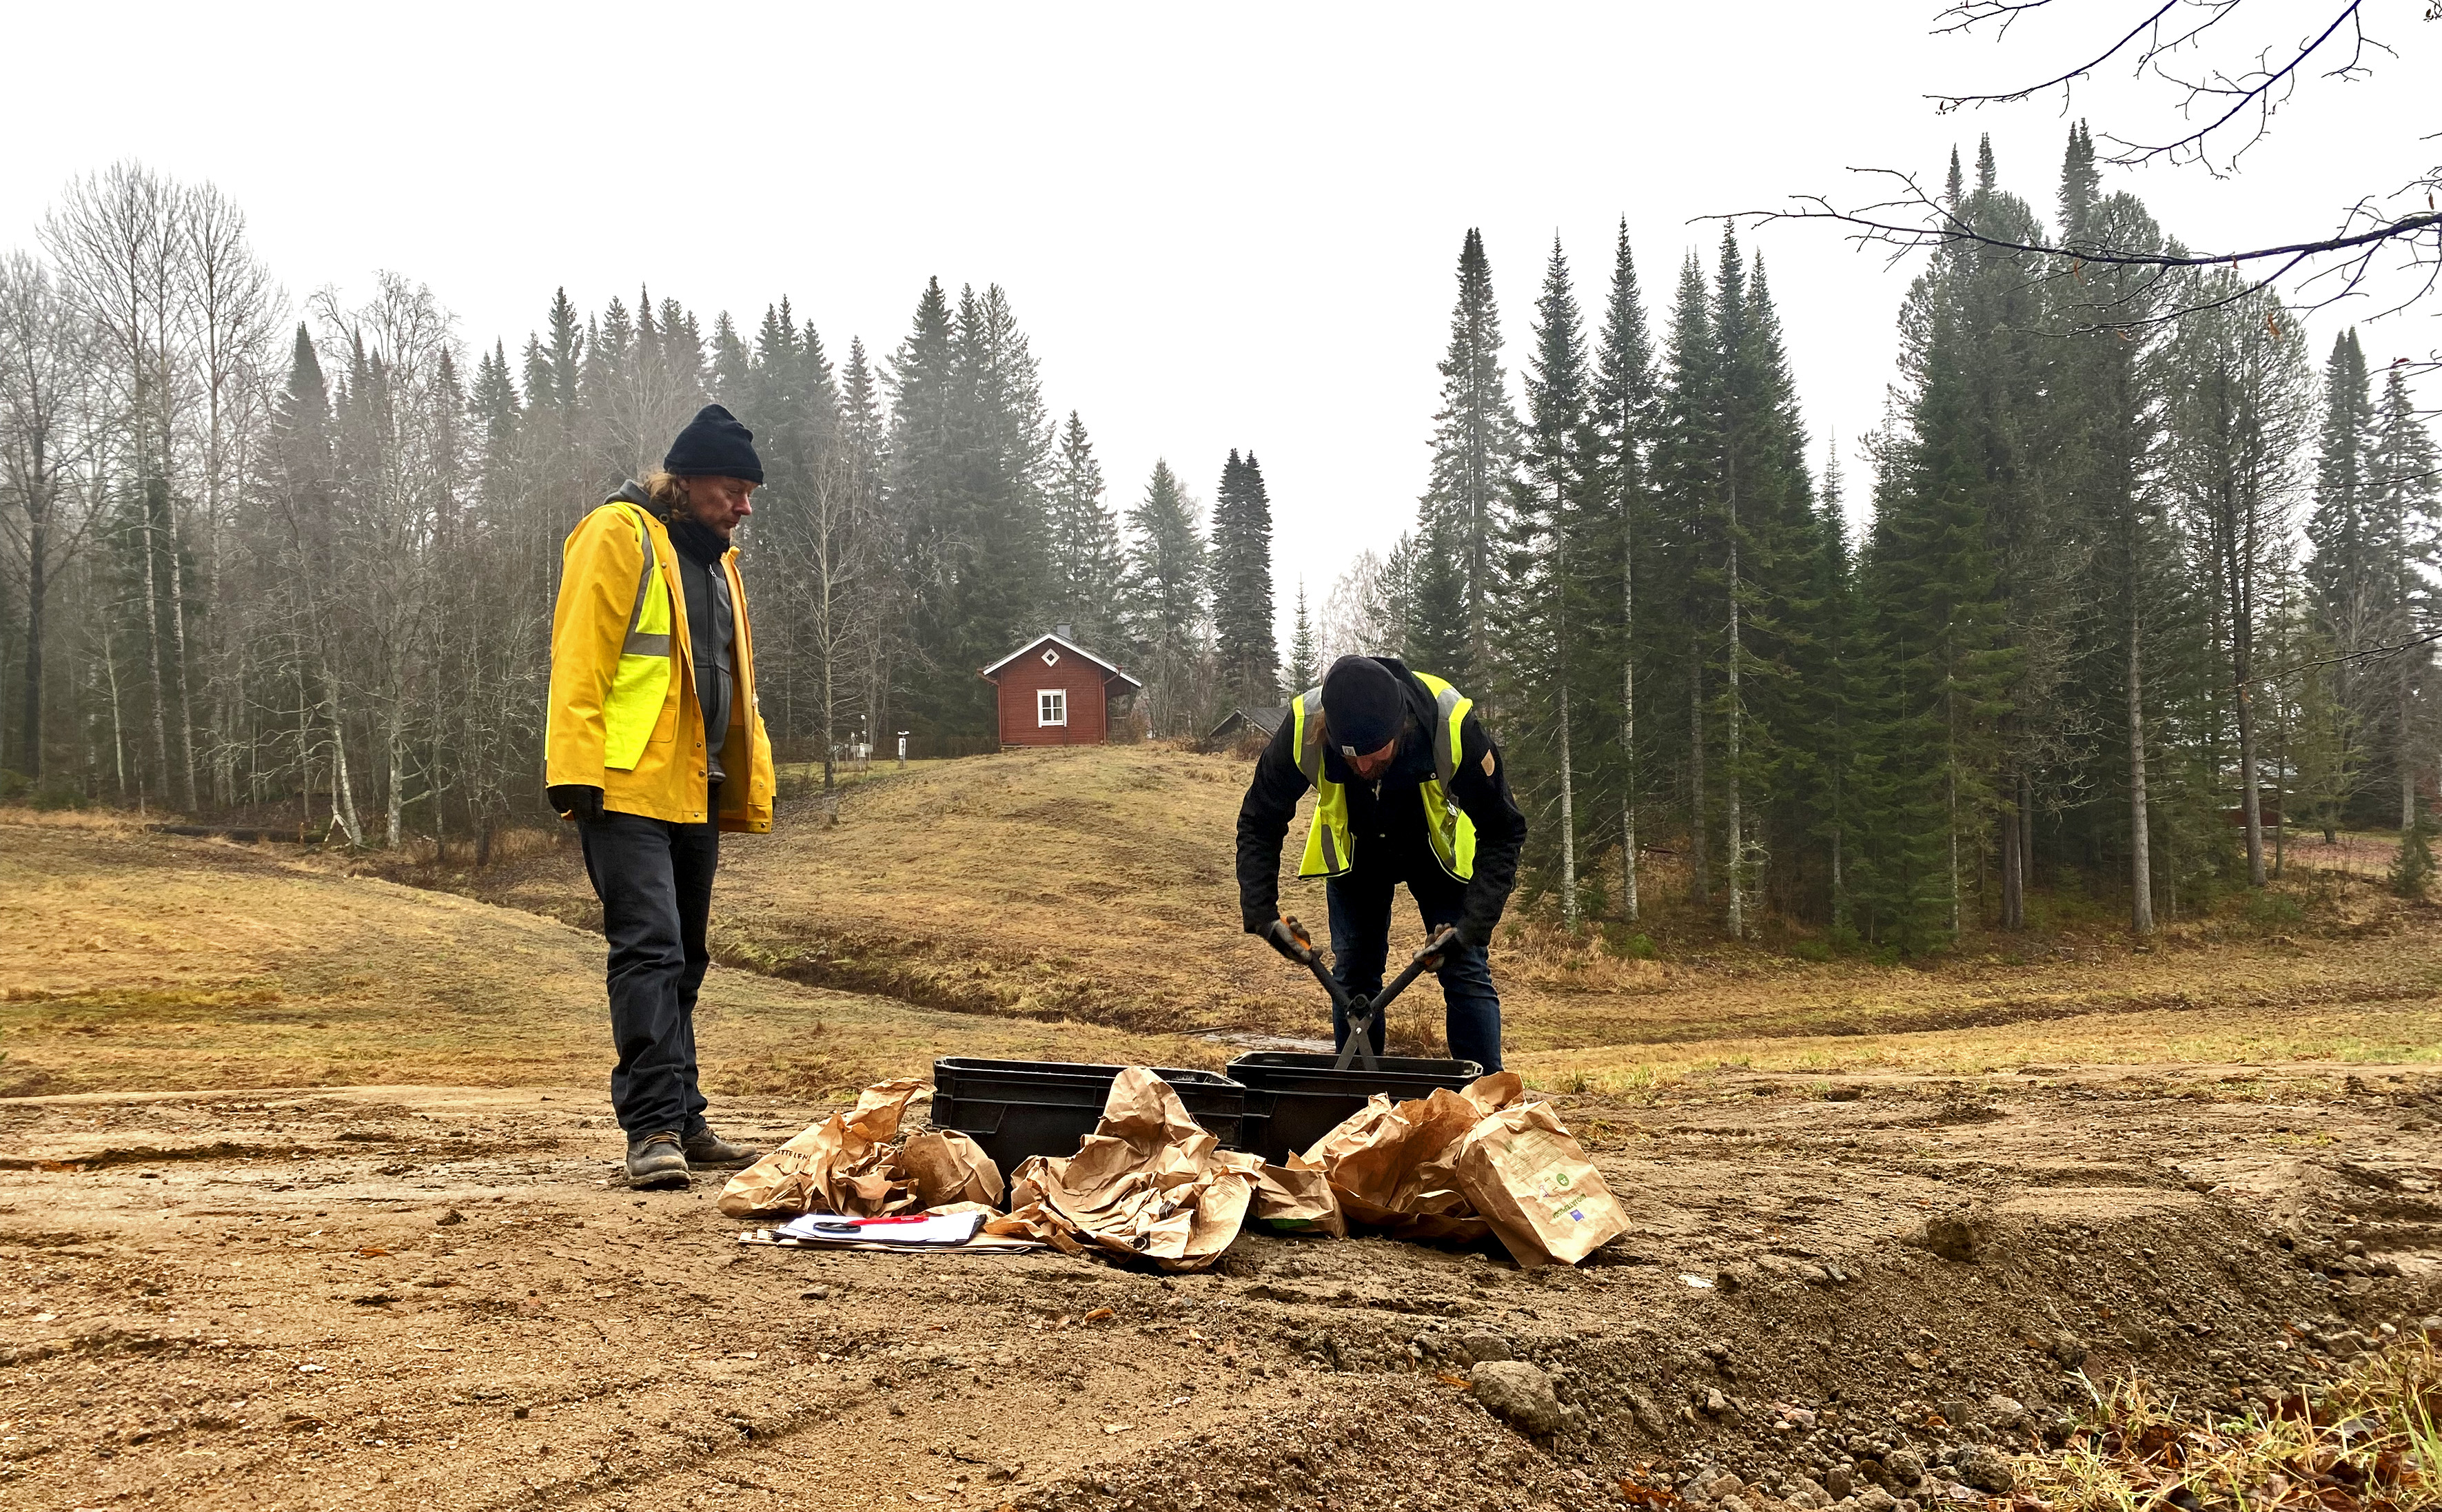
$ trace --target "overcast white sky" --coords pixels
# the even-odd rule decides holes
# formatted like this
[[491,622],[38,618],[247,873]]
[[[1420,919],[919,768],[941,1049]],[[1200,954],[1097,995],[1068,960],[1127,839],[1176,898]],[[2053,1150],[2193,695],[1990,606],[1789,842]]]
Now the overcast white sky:
[[[839,356],[856,334],[879,355],[897,345],[925,278],[1005,285],[1040,357],[1050,404],[1082,411],[1123,507],[1162,455],[1209,501],[1228,448],[1253,448],[1270,483],[1283,618],[1301,573],[1317,599],[1353,555],[1406,527],[1422,486],[1458,246],[1468,226],[1485,229],[1516,371],[1551,239],[1564,241],[1590,317],[1599,308],[1616,220],[1627,216],[1658,332],[1681,257],[1720,236],[1691,216],[1777,204],[1794,191],[1853,194],[1846,165],[1917,167],[1936,178],[1951,143],[1993,131],[2004,183],[2050,209],[2065,128],[2056,102],[1937,118],[1924,94],[2038,79],[2149,9],[2119,0],[2065,0],[2006,43],[1927,37],[1936,0],[1890,4],[1121,7],[515,5],[26,7],[0,23],[15,65],[0,107],[0,246],[25,245],[64,180],[125,156],[223,187],[248,211],[257,245],[296,297],[328,282],[357,294],[385,267],[430,283],[470,344],[518,346],[560,284],[587,309],[639,286],[749,322],[784,292]],[[2419,22],[2425,0],[2369,0],[2369,25],[2400,53],[2362,84],[2310,84],[2235,181],[2162,169],[2116,175],[2191,245],[2218,248],[2324,233],[2347,197],[2393,187],[2436,157],[2433,80],[2442,27]],[[1812,432],[1849,443],[1879,420],[1906,277],[1817,226],[1760,233]],[[2327,21],[2333,4],[2254,0],[2255,45],[2290,43]],[[2432,308],[2365,329],[2373,362],[2442,345]],[[2099,124],[2133,123],[2120,95],[2082,98]],[[2313,323],[2319,359],[2342,316]]]

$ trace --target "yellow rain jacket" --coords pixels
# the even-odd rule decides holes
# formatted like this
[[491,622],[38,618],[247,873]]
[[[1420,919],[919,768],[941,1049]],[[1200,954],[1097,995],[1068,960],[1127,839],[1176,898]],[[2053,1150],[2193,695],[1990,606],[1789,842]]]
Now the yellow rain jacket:
[[[632,484],[584,518],[563,543],[563,573],[554,615],[545,785],[600,786],[606,809],[677,823],[704,822],[709,767],[675,547],[637,486]],[[720,752],[726,777],[720,791],[719,829],[758,834],[771,829],[775,776],[769,738],[757,706],[747,606],[734,548],[721,558],[734,610],[737,689]]]

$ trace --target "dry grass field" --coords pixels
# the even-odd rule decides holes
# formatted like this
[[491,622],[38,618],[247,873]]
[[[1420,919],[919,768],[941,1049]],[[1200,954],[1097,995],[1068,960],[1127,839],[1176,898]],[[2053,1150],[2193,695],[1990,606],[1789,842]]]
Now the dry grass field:
[[[2169,922],[2149,946],[2134,947],[2103,906],[2042,899],[2053,922],[2027,938],[1976,937],[1957,955],[1927,963],[1802,960],[1784,951],[1665,934],[1661,958],[1637,958],[1593,931],[1574,940],[1550,924],[1513,917],[1494,953],[1513,1065],[1545,1085],[1627,1089],[1712,1065],[1820,1073],[1885,1066],[1924,1071],[2128,1063],[2425,1060],[2442,1040],[2442,913],[2383,893],[2391,838],[2345,835],[2340,847],[2293,842],[2276,902]],[[1236,758],[1142,746],[1015,753],[872,774],[842,791],[833,823],[811,798],[784,805],[775,832],[725,848],[714,928],[719,958],[793,982],[880,994],[957,1012],[1176,1036],[1181,1063],[1215,1065],[1231,1047],[1206,1035],[1327,1033],[1324,1003],[1309,982],[1239,930],[1231,856],[1234,816],[1248,767]],[[480,873],[426,864],[402,877],[584,923],[594,907],[573,851],[547,851]],[[1428,982],[1394,1010],[1394,1035],[1418,1051],[1438,1044],[1438,995]],[[1285,905],[1320,924],[1321,889],[1289,881]],[[1394,922],[1397,938],[1422,934],[1411,914]]]
[[[398,1084],[599,1087],[609,1068],[601,941],[557,920],[300,859],[293,848],[164,836],[85,816],[0,814],[0,1097],[77,1092]],[[729,1091],[815,1095],[923,1068],[948,1044],[980,1054],[1155,1059],[1156,1047],[1113,1029],[957,1015],[718,968],[707,983],[698,1029],[712,1085]]]

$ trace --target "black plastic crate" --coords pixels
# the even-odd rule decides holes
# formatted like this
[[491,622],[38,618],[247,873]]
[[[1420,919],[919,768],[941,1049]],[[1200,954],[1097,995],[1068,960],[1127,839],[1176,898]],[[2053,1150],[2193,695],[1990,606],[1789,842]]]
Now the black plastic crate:
[[[1066,1157],[1076,1154],[1084,1139],[1094,1132],[1121,1066],[1066,1063],[946,1058],[935,1062],[931,1120],[936,1127],[959,1131],[975,1139],[1007,1178],[1029,1156]],[[1190,1115],[1225,1148],[1238,1149],[1247,1103],[1247,1088],[1217,1072],[1155,1066],[1154,1073],[1174,1088]]]
[[1395,1102],[1426,1097],[1436,1087],[1461,1090],[1483,1075],[1482,1066],[1470,1061],[1378,1056],[1379,1070],[1334,1069],[1335,1055],[1265,1051],[1248,1053],[1229,1064],[1229,1077],[1248,1087],[1246,1148],[1279,1165],[1291,1151],[1302,1152],[1363,1107],[1375,1093],[1388,1094]]

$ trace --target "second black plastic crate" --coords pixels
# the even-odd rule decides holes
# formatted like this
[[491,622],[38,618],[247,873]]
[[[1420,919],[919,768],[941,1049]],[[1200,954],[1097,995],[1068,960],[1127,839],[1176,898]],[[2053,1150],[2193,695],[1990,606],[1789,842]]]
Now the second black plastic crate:
[[1303,1152],[1381,1092],[1396,1102],[1427,1097],[1436,1086],[1459,1091],[1483,1075],[1482,1066],[1471,1061],[1379,1057],[1379,1070],[1333,1069],[1334,1055],[1264,1051],[1247,1054],[1229,1064],[1229,1076],[1248,1089],[1245,1148],[1278,1165],[1292,1151]]
[[[958,1130],[975,1140],[1007,1178],[1029,1155],[1072,1156],[1098,1123],[1120,1066],[1068,1063],[946,1058],[935,1062],[932,1121],[936,1127]],[[1239,1149],[1247,1098],[1247,1088],[1217,1072],[1157,1067],[1154,1072],[1177,1092],[1188,1113],[1225,1148]]]

